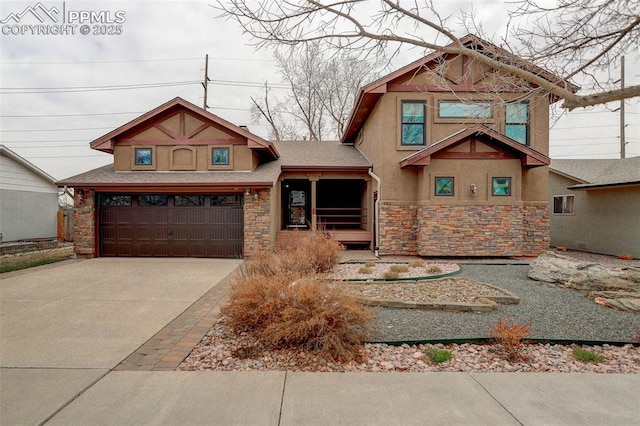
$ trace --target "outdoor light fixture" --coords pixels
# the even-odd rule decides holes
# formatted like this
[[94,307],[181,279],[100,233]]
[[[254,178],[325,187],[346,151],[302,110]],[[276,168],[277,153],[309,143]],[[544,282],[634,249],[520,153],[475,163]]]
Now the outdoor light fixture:
[[472,196],[476,196],[477,192],[477,185],[475,184],[471,184],[470,187],[471,192]]

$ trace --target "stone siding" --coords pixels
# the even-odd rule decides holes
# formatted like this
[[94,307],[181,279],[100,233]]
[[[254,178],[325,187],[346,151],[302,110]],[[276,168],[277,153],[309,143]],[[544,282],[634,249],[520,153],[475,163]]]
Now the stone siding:
[[89,189],[81,188],[74,188],[74,248],[76,256],[85,257],[94,257],[98,255],[95,251],[95,192]]
[[412,203],[390,202],[380,202],[379,230],[380,234],[380,242],[379,253],[382,255],[411,255],[413,256],[417,254],[417,230],[418,226],[416,218],[417,210],[417,205]]
[[268,189],[258,191],[258,199],[256,200],[253,195],[245,196],[244,207],[244,257],[250,257],[259,253],[271,250],[271,226],[270,195],[271,191]]
[[542,205],[516,206],[518,205],[469,206],[423,205],[418,207],[418,226],[417,253],[422,256],[536,256],[549,247],[549,221],[548,206]]

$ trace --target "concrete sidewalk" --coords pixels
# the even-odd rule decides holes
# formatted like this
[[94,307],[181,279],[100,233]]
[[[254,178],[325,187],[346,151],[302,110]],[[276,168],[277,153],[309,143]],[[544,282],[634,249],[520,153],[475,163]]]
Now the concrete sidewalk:
[[[80,395],[48,421],[46,425],[271,425],[275,426],[314,425],[563,425],[637,425],[640,414],[638,399],[640,380],[639,375],[616,375],[533,373],[522,374],[450,373],[308,373],[274,372],[180,372],[115,371],[108,374]],[[16,406],[28,404],[37,410],[42,401],[40,395],[26,392],[27,401],[5,401],[4,407],[10,411]],[[38,424],[44,419],[28,412],[18,421],[1,424]],[[20,373],[15,377],[3,378],[3,387],[19,385]],[[62,393],[65,389],[65,382],[57,385]]]
[[[151,354],[160,344],[176,345],[185,329],[204,329],[200,316],[212,317],[212,300],[218,300],[226,278],[242,261],[211,259],[94,259],[10,274],[0,277],[0,425],[144,425],[148,424],[291,425],[425,424],[480,425],[521,424],[637,425],[640,418],[640,375],[616,375],[529,373],[353,373],[140,371],[148,365],[159,365],[157,354],[148,355],[157,364],[148,364],[136,355]],[[196,338],[188,334],[181,342],[193,344]],[[134,368],[138,371],[117,371],[119,367]]]

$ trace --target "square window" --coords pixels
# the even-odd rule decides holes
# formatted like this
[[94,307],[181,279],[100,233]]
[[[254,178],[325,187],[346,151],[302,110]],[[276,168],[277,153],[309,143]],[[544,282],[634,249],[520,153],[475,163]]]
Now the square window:
[[492,196],[511,196],[511,177],[492,177]]
[[235,207],[242,207],[242,196],[233,194],[225,195],[211,195],[211,206]]
[[135,165],[140,166],[152,166],[153,162],[152,148],[135,148]]
[[423,100],[418,102],[401,102],[401,144],[406,146],[417,145],[425,145],[425,104]]
[[212,165],[229,165],[229,148],[212,148]]
[[575,214],[575,195],[565,195],[563,196],[554,196],[553,201],[553,214]]
[[454,196],[454,177],[435,177],[435,196]]

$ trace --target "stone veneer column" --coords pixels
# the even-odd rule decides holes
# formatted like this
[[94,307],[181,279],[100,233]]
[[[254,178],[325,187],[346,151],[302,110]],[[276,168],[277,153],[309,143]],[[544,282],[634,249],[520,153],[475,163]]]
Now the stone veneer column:
[[379,253],[382,255],[417,255],[417,249],[416,242],[417,236],[417,225],[416,216],[417,206],[411,203],[395,202],[380,202],[379,221],[380,242]]
[[522,252],[522,256],[537,256],[549,249],[550,239],[550,208],[547,202],[538,204],[526,204],[523,208],[523,231],[525,234],[525,239]]
[[87,188],[74,188],[74,251],[77,256],[86,257],[94,257],[98,255],[95,252],[95,192]]
[[263,252],[271,250],[271,220],[270,197],[271,193],[270,189],[258,190],[258,199],[256,200],[253,194],[244,197],[244,256],[247,257]]

